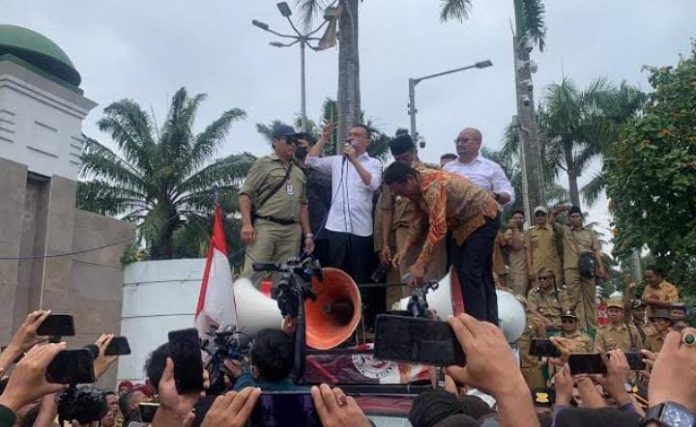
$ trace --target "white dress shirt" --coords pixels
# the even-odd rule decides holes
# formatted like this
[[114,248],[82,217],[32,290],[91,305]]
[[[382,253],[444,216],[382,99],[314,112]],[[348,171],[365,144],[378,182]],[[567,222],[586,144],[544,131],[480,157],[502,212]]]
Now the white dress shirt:
[[326,173],[330,173],[332,177],[332,200],[325,228],[331,231],[348,233],[367,238],[373,234],[373,200],[374,192],[381,186],[382,176],[382,165],[379,160],[371,158],[366,152],[357,159],[371,175],[371,180],[368,186],[364,184],[355,167],[349,160],[344,160],[344,156],[314,157],[307,156],[306,165]]
[[447,163],[443,168],[443,170],[463,176],[469,179],[475,184],[492,193],[507,193],[510,197],[510,201],[502,206],[511,206],[515,200],[515,192],[509,180],[500,165],[479,155],[469,163],[463,163],[458,159]]

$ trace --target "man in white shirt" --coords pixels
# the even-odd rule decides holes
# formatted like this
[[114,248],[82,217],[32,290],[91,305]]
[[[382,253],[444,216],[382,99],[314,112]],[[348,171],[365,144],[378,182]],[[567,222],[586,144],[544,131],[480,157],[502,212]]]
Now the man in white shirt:
[[373,239],[373,206],[374,192],[380,187],[382,178],[382,165],[380,161],[369,156],[366,151],[370,142],[371,132],[366,125],[356,125],[350,129],[343,155],[320,157],[328,139],[328,132],[323,132],[322,137],[311,149],[305,162],[308,166],[332,175],[332,201],[324,231],[329,241],[329,266],[340,268],[350,275],[358,283],[368,283],[371,274],[376,266]]
[[443,170],[457,174],[465,177],[484,189],[490,192],[498,203],[503,206],[511,206],[514,202],[514,190],[508,178],[500,165],[488,159],[481,157],[479,153],[482,141],[482,135],[479,130],[472,128],[465,128],[459,134],[455,142],[458,158],[457,160],[449,162],[443,166]]

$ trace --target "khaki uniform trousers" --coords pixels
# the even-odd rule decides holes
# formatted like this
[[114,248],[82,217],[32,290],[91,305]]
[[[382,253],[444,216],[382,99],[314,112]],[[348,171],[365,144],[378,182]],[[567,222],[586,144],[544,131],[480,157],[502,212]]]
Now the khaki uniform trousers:
[[[254,225],[256,236],[255,241],[246,248],[246,253],[244,267],[241,276],[247,278],[253,283],[256,288],[260,288],[260,283],[267,274],[264,272],[254,272],[252,266],[254,262],[285,262],[292,257],[298,256],[300,248],[300,243],[302,235],[300,224],[282,225],[269,221],[258,219]],[[273,286],[276,287],[280,277],[280,273],[273,273]]]
[[568,296],[569,298],[571,307],[575,307],[575,313],[579,320],[579,328],[585,330],[596,330],[598,326],[597,320],[596,299],[596,280],[594,277],[590,279],[581,276],[578,269],[574,268],[566,268],[564,271]]
[[[439,281],[446,273],[446,263],[447,259],[446,246],[444,238],[433,251],[431,255],[430,262],[426,267],[425,276],[425,280],[435,280]],[[411,266],[417,259],[422,248],[422,242],[418,242],[412,246],[407,254],[401,261],[399,265],[398,277],[396,283],[401,282],[401,278],[408,272]],[[391,287],[387,289],[387,307],[391,308],[393,304],[410,295],[410,289],[403,287]],[[409,227],[399,227],[395,230],[397,251],[404,246],[409,232]]]
[[530,389],[546,387],[546,380],[545,382],[541,369],[537,366],[532,367],[522,367],[520,368],[524,378]]

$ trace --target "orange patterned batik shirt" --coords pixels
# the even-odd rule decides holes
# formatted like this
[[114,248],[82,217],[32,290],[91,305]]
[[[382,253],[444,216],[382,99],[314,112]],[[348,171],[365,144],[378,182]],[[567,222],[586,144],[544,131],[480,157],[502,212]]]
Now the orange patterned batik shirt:
[[498,214],[498,204],[487,191],[479,187],[466,178],[459,175],[439,170],[419,169],[422,192],[422,197],[418,203],[414,203],[413,213],[414,217],[410,227],[407,243],[409,246],[417,241],[427,232],[427,236],[420,255],[418,261],[427,265],[434,247],[446,236],[447,231],[451,230],[456,241],[460,245],[476,230],[485,224],[487,219],[494,219]]

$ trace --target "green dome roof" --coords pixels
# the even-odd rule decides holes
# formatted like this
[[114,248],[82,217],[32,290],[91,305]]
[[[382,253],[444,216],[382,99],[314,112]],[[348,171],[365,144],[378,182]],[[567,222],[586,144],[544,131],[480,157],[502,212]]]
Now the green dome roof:
[[60,47],[46,37],[34,31],[22,27],[10,25],[0,25],[0,55],[11,54],[50,74],[76,86],[80,84],[81,78],[70,59]]

